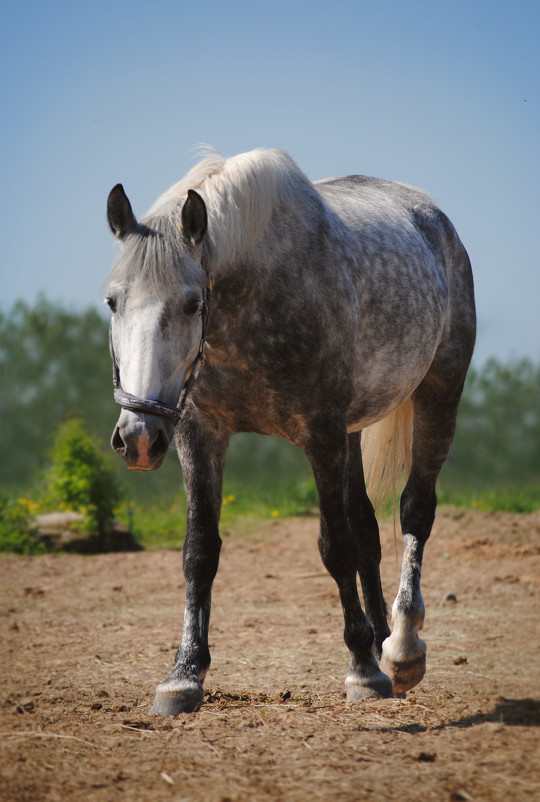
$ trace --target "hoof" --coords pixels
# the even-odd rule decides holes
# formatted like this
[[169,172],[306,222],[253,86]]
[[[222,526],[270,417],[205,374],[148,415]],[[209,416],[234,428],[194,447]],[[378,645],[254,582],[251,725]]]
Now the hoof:
[[356,702],[367,699],[393,698],[393,687],[391,679],[381,671],[379,670],[368,677],[363,677],[355,673],[350,672],[345,681],[345,685],[348,703]]
[[420,683],[426,671],[426,644],[417,635],[408,645],[407,649],[396,648],[390,636],[383,644],[383,652],[379,667],[391,678],[395,694],[401,694],[410,690]]
[[191,680],[166,680],[157,686],[155,699],[148,715],[160,715],[165,717],[176,716],[182,713],[189,713],[197,711],[201,706],[204,696],[204,690],[200,682]]

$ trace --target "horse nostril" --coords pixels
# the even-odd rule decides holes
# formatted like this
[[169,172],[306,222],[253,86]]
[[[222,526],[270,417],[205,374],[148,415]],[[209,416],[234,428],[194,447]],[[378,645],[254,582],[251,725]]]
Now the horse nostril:
[[126,445],[121,436],[120,431],[118,426],[116,426],[111,441],[111,445],[114,451],[123,456],[126,452]]
[[156,459],[165,455],[167,451],[169,445],[169,441],[165,433],[162,429],[159,429],[156,437],[150,449],[149,456]]

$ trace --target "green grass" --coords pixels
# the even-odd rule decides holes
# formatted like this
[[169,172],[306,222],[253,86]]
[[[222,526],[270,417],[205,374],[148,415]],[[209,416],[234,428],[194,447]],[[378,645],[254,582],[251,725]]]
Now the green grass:
[[540,509],[540,482],[539,484],[523,486],[507,485],[498,487],[482,488],[459,489],[439,488],[437,493],[439,504],[446,504],[489,512],[530,513]]
[[[277,482],[252,483],[228,480],[225,485],[220,525],[223,532],[234,528],[236,532],[249,530],[257,522],[308,514],[317,508],[318,502],[314,480],[302,479]],[[152,550],[164,548],[179,549],[183,543],[186,525],[186,499],[184,493],[171,493],[140,502],[125,502],[118,511],[118,517],[130,527],[143,547]],[[462,489],[445,486],[438,488],[438,503],[490,512],[530,513],[540,509],[540,482],[526,486],[508,485],[499,487]],[[0,498],[0,551],[24,554],[42,553],[45,547],[36,545],[31,534],[33,513],[40,511],[38,503],[21,494],[10,496],[3,494]],[[379,516],[392,515],[392,506],[390,502]]]
[[179,549],[183,543],[186,523],[185,500],[183,496],[179,494],[167,500],[160,498],[160,503],[155,505],[148,503],[141,504],[130,502],[122,505],[116,517],[127,525],[133,533],[137,541],[146,549],[158,549],[162,548]]
[[[307,514],[317,507],[318,501],[314,481],[307,479],[286,484],[267,485],[252,485],[227,482],[224,489],[220,523],[221,529],[226,529],[241,521],[244,525],[250,521],[267,520]],[[148,549],[171,548],[180,548],[183,542],[186,524],[186,499],[184,494],[177,494],[167,500],[161,498],[159,504],[146,503],[142,504],[131,503],[123,505],[118,517],[132,529],[139,543]]]
[[[314,481],[307,480],[279,485],[251,486],[247,484],[229,484],[224,491],[220,527],[224,531],[235,526],[243,529],[252,522],[305,515],[317,508],[318,501]],[[180,548],[183,542],[186,522],[185,495],[177,495],[170,503],[157,506],[147,505],[133,508],[131,523],[134,533],[141,544],[147,549],[170,548]],[[507,486],[494,489],[438,489],[438,503],[490,512],[530,513],[540,509],[540,484],[526,487]],[[380,517],[393,516],[392,505],[390,501],[381,512]]]

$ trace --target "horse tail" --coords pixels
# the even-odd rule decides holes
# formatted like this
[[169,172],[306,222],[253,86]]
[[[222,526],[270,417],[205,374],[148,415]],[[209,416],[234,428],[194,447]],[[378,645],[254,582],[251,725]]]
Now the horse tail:
[[405,477],[409,476],[412,457],[412,430],[413,406],[410,397],[395,410],[383,419],[362,431],[362,454],[366,483],[371,501],[376,509],[380,509],[385,505],[389,498],[393,499],[395,517],[398,484]]

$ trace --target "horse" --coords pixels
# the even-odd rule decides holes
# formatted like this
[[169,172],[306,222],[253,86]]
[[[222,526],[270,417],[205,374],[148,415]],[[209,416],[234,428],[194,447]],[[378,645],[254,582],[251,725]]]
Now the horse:
[[[427,647],[419,635],[426,615],[420,585],[422,558],[435,516],[437,478],[453,440],[457,410],[475,341],[475,301],[470,261],[452,223],[424,191],[399,183],[357,175],[311,181],[284,151],[259,149],[225,159],[216,152],[205,156],[138,221],[121,183],[112,188],[107,204],[108,224],[121,246],[106,283],[106,301],[112,311],[110,342],[114,369],[115,399],[122,409],[110,443],[131,471],[158,469],[174,437],[187,491],[187,519],[183,558],[185,605],[183,632],[171,674],[158,685],[150,713],[168,717],[199,709],[204,697],[203,682],[211,661],[208,643],[212,585],[217,571],[221,544],[219,527],[225,454],[232,433],[254,432],[282,437],[304,450],[313,471],[320,507],[319,549],[325,567],[336,582],[344,617],[344,640],[352,658],[345,681],[347,701],[403,695],[424,677]],[[380,578],[381,545],[373,498],[377,481],[390,488],[404,470],[406,482],[400,500],[399,515],[403,538],[403,560],[399,588],[391,610],[391,630]],[[360,602],[358,575],[365,608]]]

